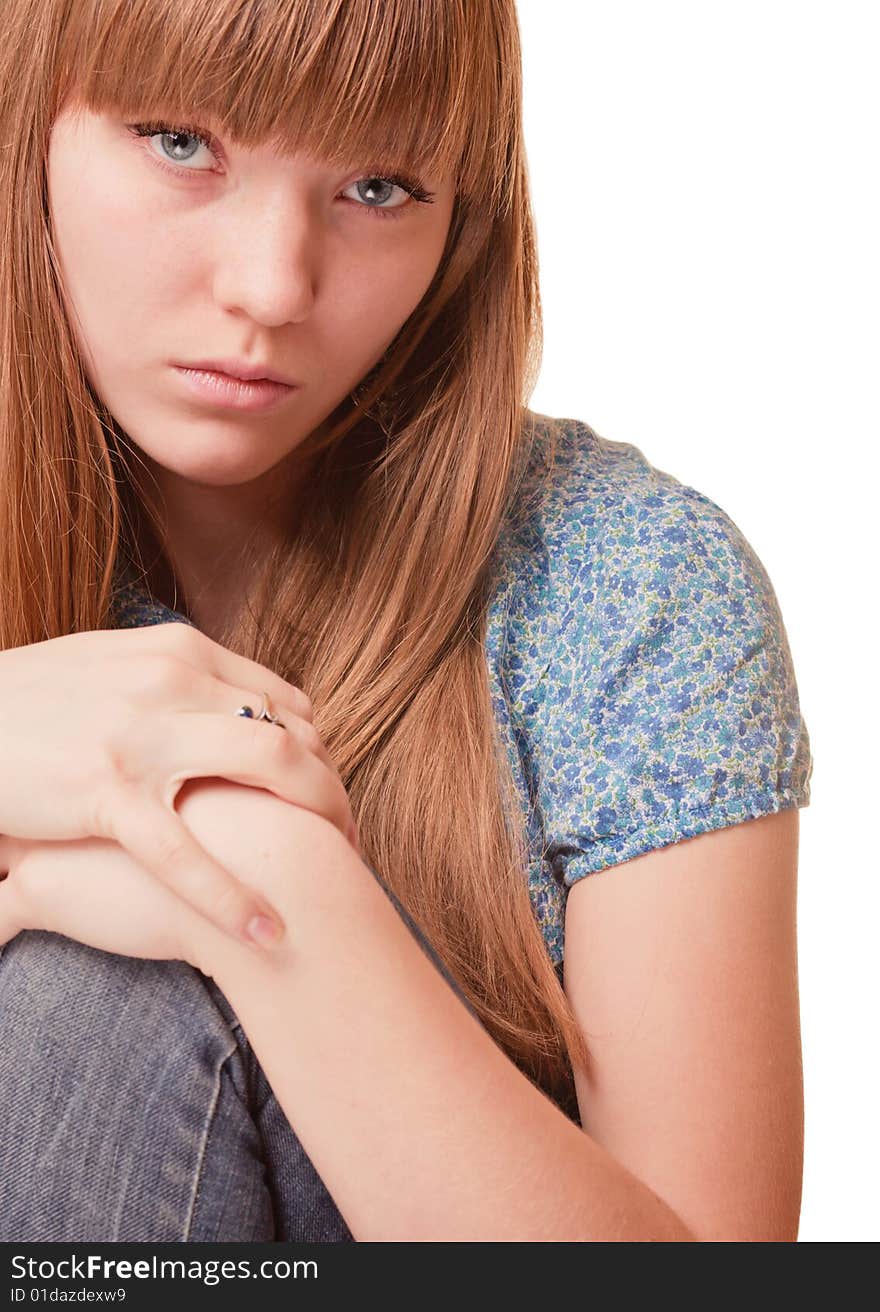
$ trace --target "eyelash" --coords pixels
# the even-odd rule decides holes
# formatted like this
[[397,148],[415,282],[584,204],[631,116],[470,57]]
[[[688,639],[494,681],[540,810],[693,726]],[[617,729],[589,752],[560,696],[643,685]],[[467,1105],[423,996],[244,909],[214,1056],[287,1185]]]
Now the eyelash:
[[[161,122],[149,122],[126,125],[133,136],[148,139],[156,135],[188,135],[213,152],[215,140],[211,133],[198,128],[182,125],[177,126]],[[377,171],[364,174],[362,179],[375,180],[398,186],[408,194],[414,202],[432,204],[436,193],[426,191],[418,179],[403,173],[383,174]],[[410,208],[409,204],[388,208],[358,204],[358,208],[381,219],[400,217]],[[177,168],[172,163],[161,160],[151,152],[151,157],[157,165],[176,177],[180,177],[182,173],[192,173],[204,171]]]

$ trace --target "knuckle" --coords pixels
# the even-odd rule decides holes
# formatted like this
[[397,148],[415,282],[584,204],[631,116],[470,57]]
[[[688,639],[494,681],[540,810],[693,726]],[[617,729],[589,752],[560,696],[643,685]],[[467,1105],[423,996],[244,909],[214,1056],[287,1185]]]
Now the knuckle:
[[227,878],[212,887],[208,900],[210,905],[205,908],[217,924],[221,923],[234,929],[238,927],[238,922],[244,919],[246,912],[246,894],[241,886]]
[[312,723],[314,719],[314,706],[311,700],[303,690],[294,686],[294,690],[296,695],[296,712],[299,717],[307,722]]
[[143,654],[139,659],[136,670],[130,672],[135,675],[138,687],[148,692],[164,691],[168,684],[169,680],[175,677],[173,671],[178,663],[176,659],[164,650]]
[[271,769],[286,766],[290,761],[292,750],[290,735],[276,727],[248,717],[240,717],[238,721],[243,729],[233,728],[231,732],[246,732],[250,738],[250,748],[254,760],[261,763],[269,762]]
[[300,745],[315,754],[320,754],[323,744],[321,736],[312,722],[299,720],[296,724],[294,732]]
[[154,836],[154,847],[157,863],[162,868],[172,872],[177,870],[190,850],[190,843],[181,824],[181,828],[170,826],[162,830]]
[[272,761],[276,761],[281,764],[289,763],[292,753],[292,739],[288,732],[279,730],[276,726],[259,724],[255,727],[261,730],[261,737],[257,740],[261,754]]
[[169,702],[190,697],[196,675],[193,666],[177,653],[160,652],[143,657],[135,678],[136,695],[132,698],[132,710],[155,712],[157,708],[168,706]]
[[199,645],[200,631],[190,624],[180,622],[175,620],[152,626],[156,629],[158,645],[172,650],[189,654]]
[[193,678],[193,666],[177,653],[165,655],[162,659],[162,667],[160,675],[162,689],[165,693],[172,692],[177,693],[191,686]]
[[89,831],[95,836],[120,842],[123,831],[129,827],[132,816],[137,816],[140,812],[134,780],[127,776],[124,760],[120,755],[111,758],[104,776],[92,792],[92,802],[88,822]]
[[119,785],[110,777],[112,772],[108,769],[108,779],[92,793],[92,803],[87,823],[92,834],[98,837],[116,838],[116,818],[118,814],[118,801]]
[[154,724],[133,710],[127,715],[120,715],[105,729],[103,738],[98,746],[91,786],[95,807],[106,813],[107,807],[117,808],[123,803],[127,803],[143,785],[147,775],[152,772],[154,755],[152,744],[156,731]]

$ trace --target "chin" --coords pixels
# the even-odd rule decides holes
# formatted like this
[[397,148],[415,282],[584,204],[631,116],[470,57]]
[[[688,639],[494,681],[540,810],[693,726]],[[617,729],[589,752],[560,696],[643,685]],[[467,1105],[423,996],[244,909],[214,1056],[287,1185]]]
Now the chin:
[[218,449],[203,452],[200,457],[181,461],[179,451],[164,457],[156,455],[150,457],[154,463],[167,473],[193,485],[218,488],[233,487],[247,484],[271,471],[286,456],[286,451],[274,458],[268,458],[264,449],[257,453],[252,449],[233,453]]

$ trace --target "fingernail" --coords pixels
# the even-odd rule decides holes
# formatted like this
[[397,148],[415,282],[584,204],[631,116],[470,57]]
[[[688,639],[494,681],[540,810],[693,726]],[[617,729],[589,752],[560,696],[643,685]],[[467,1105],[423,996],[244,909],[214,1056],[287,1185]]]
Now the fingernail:
[[259,946],[267,948],[274,947],[282,938],[284,931],[282,926],[276,921],[262,915],[257,915],[248,922],[247,931],[250,938]]

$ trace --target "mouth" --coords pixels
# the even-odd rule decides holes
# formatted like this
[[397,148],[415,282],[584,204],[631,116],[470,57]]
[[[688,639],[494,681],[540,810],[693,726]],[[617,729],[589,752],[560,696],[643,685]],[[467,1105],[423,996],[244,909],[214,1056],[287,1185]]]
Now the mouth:
[[219,371],[196,369],[174,365],[174,369],[190,393],[205,402],[216,407],[252,412],[260,412],[275,408],[299,391],[299,387],[265,379],[244,380]]

